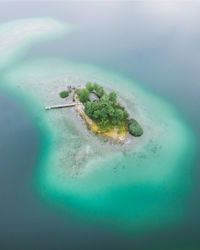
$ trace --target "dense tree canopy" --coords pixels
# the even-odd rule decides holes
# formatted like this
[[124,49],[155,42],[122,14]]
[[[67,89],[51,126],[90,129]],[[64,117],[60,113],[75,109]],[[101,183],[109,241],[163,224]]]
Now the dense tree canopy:
[[[90,118],[96,122],[98,126],[104,129],[111,128],[116,126],[120,129],[124,126],[128,127],[129,133],[135,136],[139,136],[143,134],[143,130],[137,121],[133,119],[128,120],[128,114],[125,110],[117,101],[117,94],[113,91],[108,94],[104,91],[103,87],[96,83],[92,84],[91,82],[86,82],[86,88],[79,89],[75,92],[78,94],[80,102],[84,103],[85,108],[85,112]],[[96,94],[98,98],[94,101],[90,101],[89,98],[90,93]]]
[[[104,127],[113,126],[119,126],[123,124],[125,122],[127,122],[127,118],[128,116],[127,112],[125,112],[124,108],[120,106],[117,102],[117,94],[113,91],[108,94],[104,91],[103,87],[95,83],[92,86],[91,82],[87,82],[86,87],[85,89],[82,89],[78,91],[79,98],[81,102],[83,102],[85,106],[85,110],[86,114],[100,126],[106,128]],[[96,94],[99,98],[98,100],[94,101],[90,101],[88,100],[90,91]]]

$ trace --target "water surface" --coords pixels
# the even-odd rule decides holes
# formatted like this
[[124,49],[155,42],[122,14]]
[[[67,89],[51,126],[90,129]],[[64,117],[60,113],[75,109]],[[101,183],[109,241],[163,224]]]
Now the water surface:
[[[86,18],[85,13],[81,15],[76,6],[72,4],[67,6],[67,15],[62,5],[49,6],[48,10],[40,5],[41,13],[70,21],[74,24],[82,24],[83,28],[61,41],[48,42],[48,46],[44,45],[36,46],[26,58],[60,55],[65,51],[66,57],[71,58],[75,61],[86,61],[100,65],[127,73],[135,79],[175,103],[189,121],[194,131],[197,130],[199,121],[196,115],[198,82],[199,77],[195,66],[198,61],[197,47],[194,42],[198,37],[198,33],[195,28],[196,13],[194,4],[186,4],[177,21],[178,10],[175,5],[171,3],[155,8],[148,6],[135,4],[131,6],[111,4],[98,6],[94,5],[90,6],[85,5],[85,10],[89,9],[91,14]],[[18,191],[23,197],[35,197],[29,202],[36,205],[30,207],[29,214],[42,218],[51,223],[53,228],[62,226],[53,241],[56,246],[59,242],[63,248],[67,245],[78,249],[77,242],[74,246],[72,240],[65,240],[65,231],[68,227],[71,235],[76,235],[87,248],[91,245],[102,250],[102,245],[111,244],[111,247],[122,249],[122,246],[131,249],[135,243],[139,249],[145,248],[145,244],[154,246],[158,244],[153,239],[171,239],[170,245],[174,245],[172,235],[176,235],[176,242],[182,233],[187,232],[185,239],[189,245],[191,241],[197,241],[195,235],[198,231],[198,220],[194,219],[198,217],[197,192],[191,192],[191,186],[195,191],[193,177],[189,174],[195,170],[191,167],[178,174],[182,182],[186,182],[186,191],[184,184],[178,191],[184,194],[184,198],[173,190],[173,186],[170,194],[179,195],[179,202],[184,200],[186,205],[180,204],[179,211],[185,211],[181,223],[175,224],[168,228],[163,228],[147,235],[134,238],[134,242],[129,238],[114,235],[110,232],[108,241],[106,227],[102,231],[86,226],[88,234],[94,235],[96,239],[104,238],[99,247],[93,242],[89,243],[90,236],[83,240],[81,230],[85,227],[70,221],[70,227],[66,225],[66,213],[62,219],[48,207],[44,209],[43,204],[38,202],[31,190],[28,195]],[[19,106],[19,111],[14,111],[24,113],[27,121],[24,126],[30,131],[26,137],[33,147],[32,151],[34,152],[34,145],[39,145],[41,139],[34,143],[37,132],[29,120],[32,119],[25,109]],[[28,220],[23,219],[24,228],[29,228],[29,240],[22,242],[23,226],[15,239],[23,244],[33,243],[32,233],[37,226],[32,220],[32,226],[26,224]],[[21,17],[29,16],[32,10],[32,16],[39,16],[33,13],[40,7],[33,4],[31,10],[22,11],[25,5],[18,5]],[[42,235],[38,244],[40,247],[46,244],[47,227],[43,227]],[[98,21],[103,12],[107,25],[103,22],[92,22],[94,15]],[[25,158],[29,163],[23,166],[31,166],[31,160],[34,156],[27,153]],[[193,239],[187,231],[187,225],[193,225]],[[165,211],[160,210],[162,216],[167,216],[169,202],[167,202]],[[150,204],[154,204],[153,196],[159,198],[154,191],[150,197]],[[24,173],[21,162],[16,160],[18,168]],[[1,99],[3,103],[8,102],[13,102],[13,95],[11,99]],[[185,30],[181,26],[183,20],[189,27]],[[109,18],[110,13],[117,13],[114,19]],[[5,227],[10,231],[10,226],[5,221]],[[161,198],[169,193],[167,188]],[[10,128],[2,124],[4,131]],[[28,147],[20,142],[22,149]],[[9,143],[9,139],[4,139],[4,144]],[[168,197],[174,206],[173,197]],[[172,205],[172,214],[177,212]],[[16,222],[17,213],[15,208],[14,216]],[[161,15],[158,11],[164,11],[165,16]],[[14,109],[5,104],[9,111]],[[5,236],[3,244],[8,245]],[[188,7],[194,15],[189,15]],[[32,170],[36,161],[32,160]],[[17,202],[11,197],[15,207]],[[17,210],[22,212],[24,205]],[[26,187],[30,186],[27,178]],[[185,153],[184,162],[188,159]],[[139,190],[137,194],[141,194],[143,190]],[[148,238],[148,244],[143,241]],[[21,156],[17,152],[16,157]],[[173,221],[177,221],[177,215]],[[16,228],[20,227],[18,222]],[[14,142],[14,137],[10,140]],[[12,222],[12,228],[15,228]],[[12,167],[11,163],[7,164]],[[190,189],[189,193],[185,192]],[[191,35],[191,27],[193,32]]]

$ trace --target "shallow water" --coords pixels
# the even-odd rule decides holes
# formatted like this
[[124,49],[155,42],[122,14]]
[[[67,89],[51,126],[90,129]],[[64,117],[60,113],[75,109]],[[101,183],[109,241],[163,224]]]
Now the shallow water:
[[[56,60],[52,58],[46,59],[29,59],[13,65],[4,72],[4,79],[2,85],[6,87],[6,91],[16,98],[19,102],[26,105],[26,111],[33,113],[29,117],[40,133],[39,157],[37,157],[39,165],[33,168],[34,177],[29,176],[29,185],[34,186],[32,194],[37,201],[41,195],[48,203],[47,214],[51,211],[56,218],[55,225],[60,225],[57,214],[62,212],[63,224],[63,231],[59,230],[61,236],[67,228],[65,221],[70,220],[70,227],[75,228],[72,234],[77,232],[82,242],[80,230],[84,227],[81,223],[85,223],[85,228],[94,234],[96,238],[103,237],[102,245],[109,243],[115,248],[132,248],[134,244],[140,249],[145,248],[145,244],[142,239],[146,238],[151,245],[155,247],[154,239],[158,237],[170,237],[169,231],[179,230],[175,235],[184,230],[188,212],[188,199],[191,195],[194,185],[192,165],[195,152],[195,140],[194,135],[188,124],[177,111],[175,107],[150,92],[144,89],[145,83],[141,85],[115,71],[106,70],[101,67],[78,62],[85,59],[81,53],[77,53],[76,45],[72,45],[74,41],[71,37],[71,45],[74,50],[74,58],[73,62],[57,56]],[[47,104],[61,101],[55,94],[67,84],[73,82],[82,83],[89,79],[99,81],[109,88],[116,88],[122,100],[129,107],[129,112],[134,115],[140,120],[146,131],[145,135],[136,143],[132,141],[125,145],[119,147],[108,143],[102,148],[102,141],[96,138],[86,129],[75,112],[63,110],[56,112],[46,113],[40,108]],[[91,33],[91,29],[96,30],[89,24],[84,22],[83,26],[87,32],[75,31],[62,40],[63,46],[71,36],[79,39]],[[34,49],[30,56],[39,57],[53,54],[50,48],[46,50],[42,46]],[[151,86],[161,93],[165,80],[160,78],[160,84]],[[67,244],[72,244],[70,240],[65,241],[56,236],[54,244],[61,240],[63,249]],[[111,20],[108,26],[113,28],[113,36],[118,34],[115,30]],[[119,66],[113,58],[112,67],[117,70]],[[96,57],[96,63],[102,64],[98,51]],[[79,226],[72,220],[68,217],[79,218]],[[105,7],[110,10],[118,8],[112,4]],[[169,99],[171,91],[168,85],[168,92],[164,95]],[[120,232],[120,228],[127,229],[126,236]],[[66,55],[70,58],[73,50],[69,49]],[[140,72],[137,68],[132,71],[137,76]],[[138,19],[146,8],[139,6],[141,12]],[[183,109],[184,117],[188,116],[187,109]],[[109,229],[110,241],[105,238]],[[129,13],[125,6],[121,13]],[[71,5],[71,11],[77,11],[75,6]],[[35,215],[43,216],[40,209]],[[89,53],[87,61],[93,61]],[[60,47],[54,50],[59,55]],[[183,101],[179,101],[176,106],[181,106]],[[133,58],[126,55],[130,63]],[[122,65],[121,69],[130,74],[129,70],[124,70]],[[138,53],[137,42],[134,47]],[[85,243],[87,248],[95,249]],[[94,227],[101,228],[99,233]],[[44,227],[42,234],[47,235]],[[90,48],[84,45],[84,51]],[[51,215],[46,221],[52,221]],[[130,239],[130,232],[135,243]],[[50,47],[58,43],[54,41]],[[45,237],[41,241],[45,245]],[[156,27],[159,35],[161,30]],[[74,249],[79,247],[76,243]],[[149,233],[144,236],[144,231]],[[48,88],[48,95],[45,94]],[[128,47],[132,48],[132,43]],[[193,105],[189,111],[193,110]],[[113,233],[117,229],[118,233]],[[160,44],[164,46],[161,40]],[[109,65],[105,64],[104,68]],[[129,49],[125,48],[125,52]]]

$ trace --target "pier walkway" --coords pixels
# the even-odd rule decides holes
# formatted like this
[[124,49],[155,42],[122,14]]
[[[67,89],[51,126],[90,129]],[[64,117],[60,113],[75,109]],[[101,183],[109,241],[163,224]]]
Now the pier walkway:
[[80,103],[69,103],[67,104],[56,105],[50,106],[45,106],[45,108],[46,110],[55,109],[68,107],[72,107]]

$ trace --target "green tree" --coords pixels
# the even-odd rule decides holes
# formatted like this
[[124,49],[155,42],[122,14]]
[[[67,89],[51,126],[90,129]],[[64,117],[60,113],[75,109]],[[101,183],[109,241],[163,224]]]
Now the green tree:
[[93,109],[92,105],[93,103],[94,102],[87,101],[85,104],[85,113],[90,117],[92,117]]
[[116,92],[113,91],[109,93],[109,101],[110,101],[114,104],[115,104],[117,99],[117,95]]
[[104,93],[105,93],[103,87],[99,86],[96,90],[96,93],[99,98],[103,97]]
[[121,121],[124,119],[124,113],[122,109],[116,109],[115,112],[115,116],[116,120]]
[[91,82],[87,82],[86,85],[87,90],[90,92],[92,92],[94,89],[94,87],[93,87]]
[[93,112],[93,116],[96,120],[100,120],[102,115],[101,110],[96,110]]
[[87,89],[84,88],[80,90],[78,94],[79,98],[80,101],[84,103],[88,100],[89,96],[89,92],[90,93]]
[[97,96],[101,98],[105,93],[103,87],[99,85],[96,83],[94,83],[93,88],[94,91],[95,89]]
[[94,83],[93,88],[93,89],[97,91],[97,90],[100,86],[96,83]]

